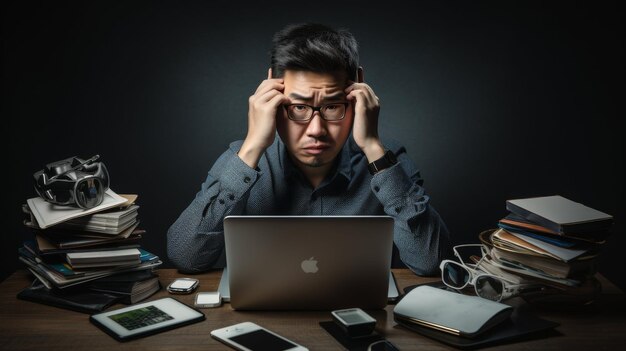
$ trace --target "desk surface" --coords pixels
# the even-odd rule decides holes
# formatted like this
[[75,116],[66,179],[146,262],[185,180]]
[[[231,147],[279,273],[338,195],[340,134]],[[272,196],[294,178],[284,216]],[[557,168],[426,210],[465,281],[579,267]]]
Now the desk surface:
[[[227,303],[219,308],[203,310],[207,317],[205,321],[148,337],[124,343],[119,343],[89,322],[88,315],[17,299],[16,294],[33,280],[26,271],[18,271],[0,284],[0,350],[44,350],[49,351],[88,350],[92,351],[101,350],[226,350],[230,349],[209,336],[211,330],[244,321],[251,321],[272,330],[314,350],[341,350],[340,345],[319,326],[318,322],[331,319],[329,312],[320,311],[304,312],[246,312],[234,311]],[[537,313],[544,318],[561,323],[557,330],[562,335],[492,347],[488,349],[525,350],[606,350],[621,349],[626,342],[626,300],[624,294],[609,282],[600,277],[603,287],[603,294],[594,304],[575,310],[537,309]],[[393,319],[393,304],[384,310],[369,312],[378,320],[377,329],[402,350],[447,350],[452,348],[397,326]],[[416,276],[407,270],[393,270],[400,288],[436,280]],[[217,290],[221,271],[214,271],[193,276],[201,280],[199,291]],[[181,274],[172,269],[161,269],[159,273],[161,283],[164,287]],[[195,294],[175,296],[181,301],[192,305]],[[149,299],[172,296],[163,289]],[[125,305],[117,305],[111,308],[119,308]]]

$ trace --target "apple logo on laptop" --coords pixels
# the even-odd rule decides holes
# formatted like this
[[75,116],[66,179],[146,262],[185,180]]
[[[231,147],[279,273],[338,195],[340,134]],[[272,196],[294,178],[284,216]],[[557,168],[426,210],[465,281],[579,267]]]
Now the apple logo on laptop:
[[318,271],[317,262],[319,262],[313,258],[315,257],[310,257],[312,258],[304,260],[301,262],[301,266],[302,270],[306,273],[315,273]]

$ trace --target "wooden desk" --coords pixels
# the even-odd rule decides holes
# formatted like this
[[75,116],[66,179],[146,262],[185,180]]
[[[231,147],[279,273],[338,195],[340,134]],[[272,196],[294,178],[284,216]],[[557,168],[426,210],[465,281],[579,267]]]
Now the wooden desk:
[[[204,310],[207,320],[199,323],[148,337],[124,343],[119,343],[89,322],[88,315],[71,311],[20,300],[15,297],[20,290],[29,285],[32,279],[26,271],[18,271],[0,284],[0,350],[40,350],[44,351],[95,350],[228,350],[229,348],[210,337],[209,332],[214,329],[244,321],[251,321],[268,328],[314,350],[341,350],[340,345],[319,326],[318,322],[331,319],[329,312],[241,312],[232,310],[228,304],[218,308]],[[626,342],[626,301],[623,293],[608,281],[603,280],[603,295],[594,304],[583,309],[574,311],[537,311],[542,317],[561,323],[557,330],[563,335],[493,347],[488,349],[525,350],[622,350]],[[378,321],[377,329],[402,350],[447,350],[452,348],[397,326],[393,320],[392,305],[383,310],[370,312]],[[407,270],[393,270],[400,288],[437,279],[417,277]],[[201,280],[199,291],[217,290],[221,271],[215,271],[195,276]],[[163,269],[159,271],[161,283],[165,286],[181,274],[171,269]],[[193,306],[194,294],[175,296],[181,301]],[[155,299],[170,295],[163,289],[150,298]],[[118,305],[112,308],[124,307]]]

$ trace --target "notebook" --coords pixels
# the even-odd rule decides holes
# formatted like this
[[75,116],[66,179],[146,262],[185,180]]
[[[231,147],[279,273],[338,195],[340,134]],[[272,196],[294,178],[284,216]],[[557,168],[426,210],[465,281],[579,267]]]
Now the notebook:
[[[329,310],[343,308],[381,309],[387,305],[390,287],[390,270],[393,241],[393,218],[389,216],[227,216],[224,220],[224,231],[227,271],[220,283],[220,290],[233,309],[242,310]],[[393,286],[396,298],[398,294],[394,281]]]

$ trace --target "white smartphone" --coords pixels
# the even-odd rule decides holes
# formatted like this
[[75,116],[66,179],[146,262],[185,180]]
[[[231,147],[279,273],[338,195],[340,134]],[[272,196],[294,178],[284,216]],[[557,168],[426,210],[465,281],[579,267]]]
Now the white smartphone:
[[238,350],[247,351],[274,350],[279,351],[308,351],[308,349],[271,331],[251,322],[245,322],[211,331],[211,336],[221,342]]

